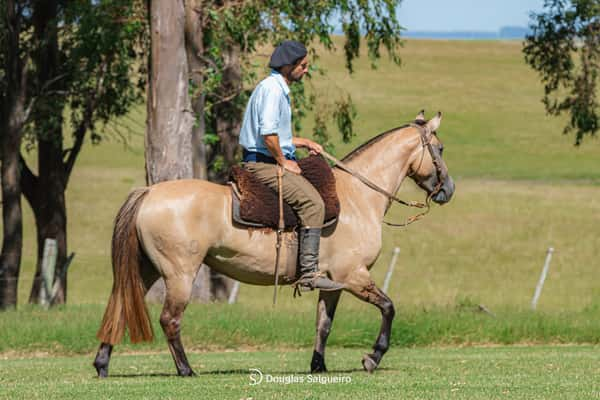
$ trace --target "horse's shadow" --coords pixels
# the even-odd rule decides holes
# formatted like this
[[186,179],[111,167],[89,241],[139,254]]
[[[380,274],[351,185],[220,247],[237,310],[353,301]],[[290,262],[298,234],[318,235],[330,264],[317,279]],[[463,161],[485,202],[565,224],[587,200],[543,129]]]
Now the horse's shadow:
[[[179,376],[175,373],[157,373],[151,372],[149,373],[115,374],[109,374],[109,378],[151,378],[174,377]],[[250,374],[250,369],[230,369],[226,370],[217,370],[196,372],[197,377],[203,376],[226,375],[244,375],[246,376]],[[263,371],[263,374],[278,375],[278,376],[293,375],[308,375],[312,373],[306,370],[296,371],[287,371]],[[351,368],[349,369],[338,369],[328,370],[325,374],[321,373],[317,373],[322,375],[331,374],[364,373],[368,375],[362,368]],[[386,371],[390,368],[378,368],[377,371]]]

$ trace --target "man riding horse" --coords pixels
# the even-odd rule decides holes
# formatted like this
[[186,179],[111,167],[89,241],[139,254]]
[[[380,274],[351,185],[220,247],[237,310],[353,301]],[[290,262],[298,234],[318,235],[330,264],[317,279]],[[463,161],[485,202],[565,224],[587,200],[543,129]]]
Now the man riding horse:
[[297,41],[284,41],[274,50],[269,63],[271,74],[257,85],[252,94],[247,105],[240,134],[240,143],[244,150],[243,155],[244,168],[253,173],[257,179],[274,190],[278,192],[278,168],[283,168],[283,173],[281,190],[283,198],[297,214],[300,221],[298,266],[301,274],[297,284],[301,290],[342,290],[343,285],[329,279],[318,271],[319,248],[322,225],[324,221],[325,209],[323,200],[317,191],[301,174],[301,170],[295,158],[295,147],[307,148],[311,154],[318,154],[323,150],[320,145],[309,139],[293,136],[289,84],[300,80],[308,71],[308,59],[306,47]]

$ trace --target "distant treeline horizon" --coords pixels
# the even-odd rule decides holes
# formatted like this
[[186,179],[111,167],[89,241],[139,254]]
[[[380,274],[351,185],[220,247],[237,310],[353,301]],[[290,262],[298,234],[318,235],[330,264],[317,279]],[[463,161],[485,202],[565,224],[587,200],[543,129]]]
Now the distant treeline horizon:
[[[526,35],[531,32],[528,27],[516,26],[503,26],[497,31],[464,30],[444,31],[416,30],[406,30],[401,33],[404,38],[423,39],[435,39],[458,40],[513,40],[524,39]],[[343,31],[339,28],[334,29],[334,35],[343,35]]]
[[530,33],[530,29],[527,27],[513,26],[505,26],[496,31],[476,31],[472,30],[442,31],[431,31],[407,30],[403,32],[403,37],[408,38],[437,39],[475,40],[497,40],[524,39],[526,35]]

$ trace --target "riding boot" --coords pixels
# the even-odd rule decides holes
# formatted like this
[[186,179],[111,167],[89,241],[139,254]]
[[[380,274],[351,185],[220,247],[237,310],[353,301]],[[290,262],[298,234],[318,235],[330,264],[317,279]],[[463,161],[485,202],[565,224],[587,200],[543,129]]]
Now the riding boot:
[[344,285],[331,280],[324,274],[318,271],[319,248],[321,232],[321,228],[307,228],[301,227],[299,230],[299,250],[298,263],[301,276],[296,283],[296,287],[302,291],[308,291],[316,289],[327,291],[334,291],[343,289]]

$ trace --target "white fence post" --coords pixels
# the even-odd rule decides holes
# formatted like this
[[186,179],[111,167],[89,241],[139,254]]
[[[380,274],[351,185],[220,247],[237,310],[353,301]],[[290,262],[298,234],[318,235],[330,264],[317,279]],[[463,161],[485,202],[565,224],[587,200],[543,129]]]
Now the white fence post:
[[228,304],[232,304],[236,303],[239,291],[240,283],[239,281],[235,281],[228,299]]
[[393,256],[389,266],[388,269],[384,282],[382,289],[383,292],[387,294],[388,289],[391,278],[400,250],[398,247],[395,247],[393,251]]
[[57,254],[57,243],[55,239],[46,238],[44,242],[44,249],[41,272],[41,277],[42,281],[39,300],[40,305],[47,307],[50,303],[52,290],[54,282],[55,269]]
[[534,295],[532,300],[531,305],[532,310],[536,310],[537,304],[549,269],[550,263],[554,249],[553,247],[549,247],[547,253],[543,269],[536,287]]

